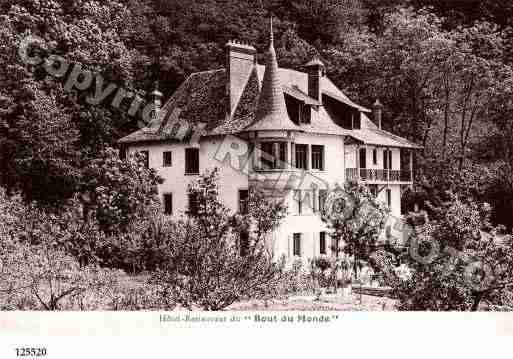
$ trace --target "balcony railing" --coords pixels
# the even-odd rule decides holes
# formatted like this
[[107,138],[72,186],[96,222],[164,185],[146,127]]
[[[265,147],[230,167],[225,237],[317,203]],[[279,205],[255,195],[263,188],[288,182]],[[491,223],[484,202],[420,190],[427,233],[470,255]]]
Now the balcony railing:
[[412,180],[411,171],[407,170],[399,170],[377,169],[368,169],[346,168],[346,179],[352,181],[384,182],[411,182]]

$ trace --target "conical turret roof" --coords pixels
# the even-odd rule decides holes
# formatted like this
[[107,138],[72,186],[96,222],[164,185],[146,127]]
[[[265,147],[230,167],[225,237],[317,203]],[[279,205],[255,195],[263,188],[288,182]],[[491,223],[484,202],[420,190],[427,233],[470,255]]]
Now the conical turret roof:
[[251,131],[266,130],[300,130],[300,128],[291,121],[288,115],[281,83],[280,83],[278,66],[276,54],[274,47],[272,24],[271,18],[271,29],[270,44],[267,55],[265,71],[262,83],[256,114],[256,119],[254,123],[246,129]]

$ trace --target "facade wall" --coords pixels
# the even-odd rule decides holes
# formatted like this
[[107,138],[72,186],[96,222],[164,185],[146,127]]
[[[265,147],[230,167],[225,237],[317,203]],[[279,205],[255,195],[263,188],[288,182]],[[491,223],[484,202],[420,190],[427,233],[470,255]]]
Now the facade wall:
[[[200,164],[200,174],[217,167],[220,171],[219,185],[220,197],[224,204],[234,212],[239,209],[238,189],[248,189],[252,168],[248,165],[247,143],[230,136],[225,137],[210,137],[199,142]],[[304,261],[320,254],[320,232],[329,232],[326,224],[322,221],[318,211],[313,210],[312,201],[318,202],[318,198],[304,197],[302,215],[298,214],[297,201],[292,190],[285,196],[288,207],[287,216],[272,236],[273,240],[272,247],[276,259],[284,255],[292,262],[293,258],[293,233],[301,233],[301,257]],[[129,148],[129,152],[149,150],[149,166],[155,168],[165,181],[159,187],[159,194],[162,198],[165,193],[173,193],[173,217],[185,214],[188,205],[187,186],[199,176],[185,175],[185,149],[190,146],[171,142],[145,145],[135,145]],[[302,133],[297,135],[293,142],[325,146],[324,171],[308,171],[316,178],[327,184],[331,188],[344,182],[346,165],[351,167],[351,157],[347,154],[356,151],[345,145],[341,136],[318,135]],[[392,214],[400,217],[400,184],[388,185],[392,196]],[[172,167],[163,167],[163,151],[172,151]],[[311,181],[303,181],[295,189],[310,190]],[[326,234],[327,255],[331,253],[331,238]],[[386,188],[379,193],[378,198],[386,203]],[[378,167],[382,165],[382,151],[378,157]],[[399,158],[393,158],[394,167],[400,163]],[[393,149],[393,156],[399,156],[399,150]],[[372,151],[370,147],[369,157],[372,161]],[[280,177],[285,174],[276,172]]]
[[[365,147],[361,145],[361,148],[366,148],[366,168],[371,169],[383,169],[383,152],[385,149],[385,147],[373,146],[369,145]],[[345,157],[346,159],[347,168],[357,168],[357,162],[358,150],[356,145],[346,145]],[[400,165],[401,161],[399,148],[389,148],[392,152],[392,170],[400,170]],[[375,165],[373,162],[373,151],[375,148],[377,151],[377,162]]]
[[[158,187],[160,199],[166,193],[172,193],[173,197],[173,216],[176,217],[182,215],[187,211],[188,203],[187,190],[189,184],[199,177],[196,175],[185,175],[185,149],[192,146],[172,142],[165,143],[142,145],[137,145],[130,147],[129,152],[149,150],[149,166],[156,169],[165,182]],[[201,141],[199,145],[199,160],[200,175],[217,167],[219,170],[219,186],[220,198],[227,207],[234,210],[238,210],[238,189],[248,189],[248,177],[247,173],[231,166],[229,162],[223,162],[216,160],[216,154],[223,142],[222,138],[217,137]],[[163,151],[172,151],[172,167],[163,167]]]

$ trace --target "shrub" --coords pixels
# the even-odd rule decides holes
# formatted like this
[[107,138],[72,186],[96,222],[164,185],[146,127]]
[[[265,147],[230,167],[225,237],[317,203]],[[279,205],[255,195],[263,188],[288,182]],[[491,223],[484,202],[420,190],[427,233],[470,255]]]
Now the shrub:
[[77,260],[61,250],[57,249],[49,242],[47,238],[43,238],[40,244],[34,245],[12,242],[8,246],[4,244],[0,258],[2,265],[1,274],[0,303],[3,310],[50,310],[95,309],[90,307],[84,308],[79,308],[71,304],[88,295],[94,298],[101,298],[103,289],[111,287],[118,277],[116,272],[108,271],[92,265],[81,268]]
[[501,298],[505,298],[513,283],[513,242],[510,237],[501,240],[497,237],[488,220],[490,207],[478,205],[470,200],[463,200],[451,194],[451,200],[438,207],[432,209],[434,221],[423,227],[425,231],[415,234],[410,243],[410,255],[408,265],[412,272],[406,280],[398,281],[395,292],[399,300],[398,307],[402,310],[477,310],[482,300],[492,304],[501,304]]
[[269,248],[268,237],[283,216],[284,208],[281,204],[269,201],[255,189],[250,190],[248,206],[248,214],[232,216],[219,200],[217,182],[218,175],[216,170],[200,177],[198,181],[190,186],[189,193],[197,197],[198,211],[168,227],[169,247],[166,251],[166,264],[153,275],[152,282],[159,286],[160,296],[187,308],[199,307],[205,310],[220,310],[239,300],[246,298],[265,298],[280,278],[283,269],[273,259]]
[[332,230],[331,236],[335,243],[343,243],[345,247],[341,248],[337,245],[331,249],[338,255],[342,251],[353,258],[354,275],[358,277],[358,269],[362,266],[361,261],[368,261],[369,257],[376,249],[376,242],[381,231],[383,229],[388,216],[389,210],[371,194],[367,187],[353,182],[346,182],[342,188],[338,188],[329,195],[328,202],[331,208],[328,208],[328,223]]
[[128,157],[124,160],[120,159],[116,150],[108,149],[97,158],[91,161],[84,170],[84,176],[86,180],[81,190],[84,194],[83,199],[87,213],[91,212],[97,220],[102,230],[108,234],[116,234],[129,231],[132,224],[150,217],[160,208],[158,197],[157,185],[163,181],[157,174],[155,170],[146,168],[144,156],[138,153]]

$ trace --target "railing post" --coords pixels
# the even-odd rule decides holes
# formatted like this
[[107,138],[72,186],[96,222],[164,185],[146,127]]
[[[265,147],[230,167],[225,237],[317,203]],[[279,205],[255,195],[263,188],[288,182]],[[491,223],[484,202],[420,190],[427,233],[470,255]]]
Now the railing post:
[[387,166],[388,164],[387,173],[387,181],[389,184],[390,180],[390,172],[392,167],[391,158],[391,152],[389,148],[387,148]]
[[295,158],[295,144],[294,142],[290,142],[290,163],[289,161],[290,166],[289,169],[291,170],[295,169],[296,164],[295,163],[296,159]]
[[358,144],[356,147],[356,153],[357,175],[356,179],[359,183],[361,181],[360,172],[360,147]]

